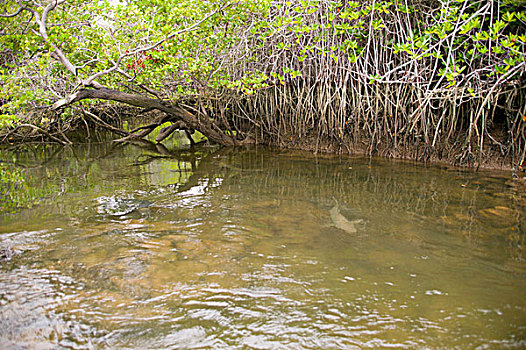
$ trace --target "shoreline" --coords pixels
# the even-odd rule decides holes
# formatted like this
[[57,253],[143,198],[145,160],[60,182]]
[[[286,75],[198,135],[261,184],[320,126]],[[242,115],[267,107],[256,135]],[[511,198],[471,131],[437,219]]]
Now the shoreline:
[[[435,154],[423,154],[419,148],[424,148],[426,145],[406,146],[402,149],[394,150],[387,146],[378,147],[372,152],[368,152],[367,145],[363,140],[360,144],[338,143],[325,139],[313,143],[309,137],[295,141],[290,141],[290,135],[289,140],[272,143],[263,142],[247,145],[232,146],[239,148],[264,147],[279,151],[288,151],[305,153],[316,157],[331,156],[337,156],[353,158],[374,158],[412,163],[427,166],[437,166],[477,172],[477,170],[507,172],[513,178],[526,181],[526,169],[512,166],[510,159],[497,155],[493,150],[491,155],[486,154],[480,163],[472,162],[468,164],[459,164],[455,158],[456,152],[448,152],[449,158],[440,157]],[[44,140],[17,141],[12,143],[6,142],[0,142],[0,150],[27,145],[54,145],[64,147],[69,147],[77,145],[116,143],[116,139],[106,131],[91,130],[92,134],[97,134],[99,140],[74,140],[71,145],[62,145],[58,143]],[[82,137],[86,130],[80,129],[69,135],[73,140]],[[140,138],[141,142],[154,145],[159,144],[164,146],[162,141],[158,143]],[[435,151],[445,153],[442,148]],[[125,142],[134,142],[130,140]],[[449,150],[452,151],[452,145]]]

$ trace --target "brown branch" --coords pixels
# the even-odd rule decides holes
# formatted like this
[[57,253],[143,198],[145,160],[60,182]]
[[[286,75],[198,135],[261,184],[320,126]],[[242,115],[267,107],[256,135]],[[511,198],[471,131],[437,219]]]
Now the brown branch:
[[224,145],[234,145],[233,138],[220,131],[215,123],[206,118],[193,115],[186,110],[182,108],[170,105],[163,104],[161,101],[137,94],[131,94],[107,88],[100,88],[98,89],[82,89],[54,103],[51,108],[55,110],[60,108],[85,99],[100,99],[124,103],[133,106],[149,109],[156,109],[166,113],[178,120],[183,121],[188,127],[199,131],[212,141]]
[[175,130],[179,129],[180,126],[176,123],[175,123],[163,128],[162,128],[160,132],[156,138],[156,142],[160,142],[162,141],[172,134]]
[[13,13],[9,14],[0,14],[0,17],[5,18],[10,18],[15,17],[23,11],[26,10],[24,7],[20,7]]
[[125,142],[125,141],[141,139],[145,137],[155,130],[158,125],[159,124],[149,124],[149,125],[141,129],[141,131],[137,133],[131,133],[127,136],[116,140],[113,141],[115,142]]
[[149,129],[153,127],[154,128],[161,125],[163,123],[159,122],[155,122],[153,123],[149,123],[151,124],[141,126],[134,129],[129,132],[132,134],[133,134],[137,132],[145,129]]

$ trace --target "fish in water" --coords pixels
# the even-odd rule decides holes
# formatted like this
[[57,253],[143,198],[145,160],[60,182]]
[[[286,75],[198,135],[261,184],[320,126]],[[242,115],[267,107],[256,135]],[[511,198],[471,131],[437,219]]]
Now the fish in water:
[[329,211],[330,215],[333,225],[341,230],[345,231],[345,232],[353,234],[357,232],[356,225],[364,221],[361,219],[353,220],[349,220],[344,216],[340,213],[338,201],[333,197],[335,202],[335,206]]

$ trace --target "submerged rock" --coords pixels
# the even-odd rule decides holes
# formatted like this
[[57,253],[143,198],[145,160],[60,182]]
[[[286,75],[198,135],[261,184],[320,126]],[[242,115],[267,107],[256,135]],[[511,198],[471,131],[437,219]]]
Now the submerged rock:
[[14,256],[18,255],[22,252],[20,250],[10,246],[0,246],[0,262],[3,261],[7,261],[11,260]]
[[97,199],[100,204],[97,211],[101,214],[105,214],[118,217],[123,216],[142,209],[146,209],[152,206],[154,203],[147,200],[143,200],[131,198],[121,198],[113,196],[109,197],[101,197]]

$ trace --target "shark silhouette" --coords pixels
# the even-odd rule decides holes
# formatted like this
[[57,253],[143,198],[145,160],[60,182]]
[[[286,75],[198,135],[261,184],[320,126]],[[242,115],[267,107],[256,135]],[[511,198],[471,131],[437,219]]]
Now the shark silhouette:
[[351,234],[357,233],[357,229],[355,225],[363,222],[363,219],[352,220],[348,220],[345,216],[341,214],[338,201],[333,197],[334,202],[335,200],[335,205],[329,212],[333,225],[339,229]]

